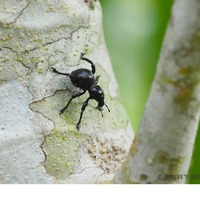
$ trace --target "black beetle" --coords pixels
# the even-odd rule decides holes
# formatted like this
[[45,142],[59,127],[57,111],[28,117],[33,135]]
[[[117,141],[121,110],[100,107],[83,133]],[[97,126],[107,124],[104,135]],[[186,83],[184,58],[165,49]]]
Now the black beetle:
[[92,61],[87,58],[83,57],[85,53],[81,53],[81,59],[86,61],[91,64],[92,71],[85,68],[81,68],[73,71],[69,74],[67,73],[63,73],[58,71],[54,68],[52,68],[54,73],[56,73],[62,75],[69,76],[71,80],[71,81],[74,85],[82,90],[82,91],[74,93],[65,107],[64,107],[60,110],[60,114],[61,114],[66,110],[73,99],[78,97],[82,95],[87,91],[89,92],[89,96],[83,104],[81,111],[79,120],[76,126],[76,127],[79,131],[79,128],[81,121],[83,113],[88,104],[89,100],[92,99],[96,100],[98,102],[98,106],[97,107],[101,112],[101,113],[103,117],[102,108],[104,105],[106,106],[109,112],[110,112],[110,110],[106,104],[105,104],[104,99],[105,96],[103,91],[101,87],[98,85],[97,84],[100,76],[94,77],[95,71],[96,71],[95,66]]

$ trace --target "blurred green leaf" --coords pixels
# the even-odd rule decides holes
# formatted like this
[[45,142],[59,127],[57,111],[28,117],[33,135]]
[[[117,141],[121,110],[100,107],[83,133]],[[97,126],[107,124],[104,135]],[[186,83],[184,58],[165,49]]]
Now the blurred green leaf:
[[110,1],[101,0],[103,8],[103,13],[104,31],[107,44],[116,77],[118,81],[122,98],[133,127],[136,130],[141,119],[145,104],[147,100],[158,59],[160,49],[164,34],[170,14],[171,5],[173,1],[171,0],[162,1],[156,0],[108,0]]

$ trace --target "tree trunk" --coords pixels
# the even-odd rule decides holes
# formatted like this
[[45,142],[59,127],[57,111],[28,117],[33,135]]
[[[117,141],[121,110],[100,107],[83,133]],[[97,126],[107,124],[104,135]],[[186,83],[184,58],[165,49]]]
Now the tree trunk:
[[200,89],[199,85],[200,77],[200,36],[199,32],[200,28],[200,0],[176,0],[173,7],[172,14],[161,53],[157,71],[155,77],[151,91],[141,123],[130,151],[127,159],[114,178],[114,183],[184,183],[188,178],[187,174],[192,154],[197,128],[199,122],[200,104]]
[[[106,182],[112,180],[114,174],[125,158],[133,137],[132,130],[119,97],[117,84],[114,77],[103,37],[101,9],[99,3],[94,0],[62,0],[56,1],[50,0],[46,1],[38,0],[2,0],[0,6],[0,124],[0,183],[87,183]],[[83,115],[80,131],[76,130],[76,124],[79,118],[82,105],[87,98],[88,93],[73,101],[63,115],[59,115],[60,110],[70,98],[73,92],[77,90],[68,77],[55,74],[51,69],[53,67],[65,73],[69,73],[78,68],[84,67],[91,69],[90,65],[80,60],[80,52],[86,52],[85,56],[91,59],[96,66],[96,75],[101,75],[99,83],[104,90],[106,103],[112,112],[103,109],[104,117],[102,118],[100,112],[95,108],[96,102],[91,100]]]

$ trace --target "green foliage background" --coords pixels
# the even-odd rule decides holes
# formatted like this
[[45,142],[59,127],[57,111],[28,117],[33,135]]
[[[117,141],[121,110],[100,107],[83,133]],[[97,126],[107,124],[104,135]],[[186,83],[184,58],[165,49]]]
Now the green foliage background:
[[[100,0],[103,10],[103,19],[104,31],[106,42],[115,74],[120,88],[121,96],[134,130],[136,132],[140,122],[150,90],[159,57],[160,50],[167,25],[170,17],[173,0],[167,0],[163,1],[157,0]],[[191,167],[190,171],[190,175],[200,174],[200,159],[198,159],[198,154],[200,154],[200,148],[196,147],[200,145],[200,135],[197,139]],[[200,177],[196,179],[194,177],[189,179],[188,183],[200,183]]]

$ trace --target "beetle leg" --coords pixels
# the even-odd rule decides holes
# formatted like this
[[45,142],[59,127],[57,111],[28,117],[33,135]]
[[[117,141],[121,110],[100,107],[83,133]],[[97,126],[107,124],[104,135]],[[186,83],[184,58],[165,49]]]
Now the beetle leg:
[[64,73],[57,71],[58,70],[52,67],[53,72],[60,75],[64,75],[69,76],[69,74],[68,73]]
[[81,112],[79,120],[76,126],[76,127],[79,131],[79,127],[81,122],[82,116],[84,111],[87,106],[90,99],[90,96],[83,104],[82,109],[81,107]]
[[[93,62],[87,58],[81,56],[81,59],[86,61],[91,64],[92,72],[94,75],[96,70],[95,67],[95,66]],[[84,54],[83,53],[83,55],[84,55]]]
[[99,74],[98,76],[96,76],[95,81],[96,85],[98,83],[100,76]]
[[107,108],[110,113],[110,110],[108,106],[104,103],[104,104]]
[[60,110],[60,114],[61,114],[66,110],[73,99],[78,97],[84,94],[86,91],[85,90],[82,92],[74,93],[65,107],[64,107]]

